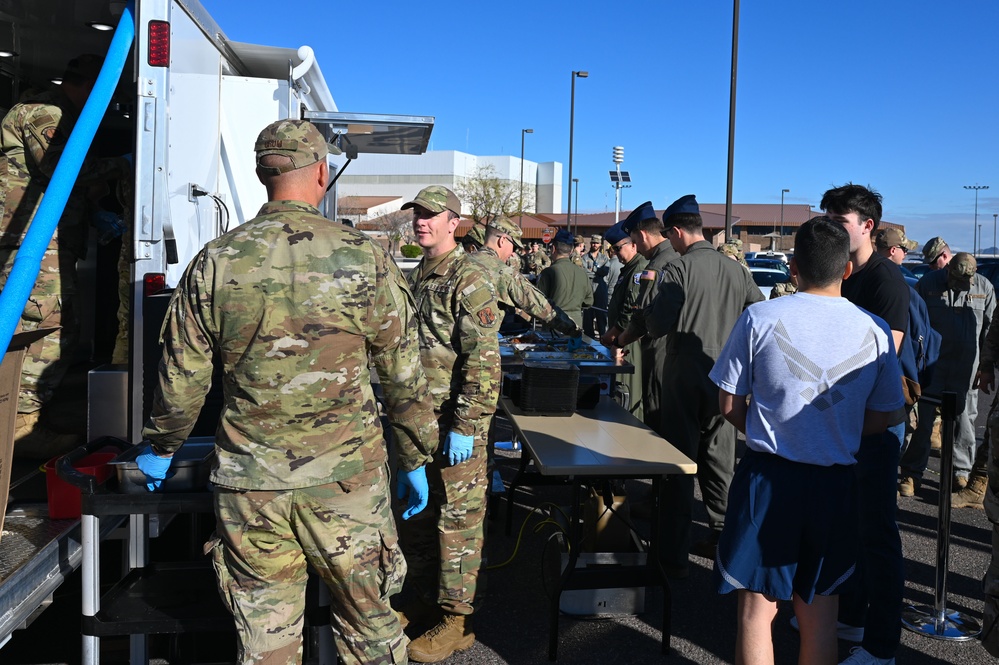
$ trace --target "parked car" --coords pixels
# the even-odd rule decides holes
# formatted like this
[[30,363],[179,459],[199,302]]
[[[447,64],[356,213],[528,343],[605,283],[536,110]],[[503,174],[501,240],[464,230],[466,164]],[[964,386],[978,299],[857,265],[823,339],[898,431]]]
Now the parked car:
[[789,276],[783,271],[778,269],[757,267],[751,267],[750,270],[754,281],[760,290],[764,298],[768,300],[772,289],[776,284],[790,281]]
[[756,259],[775,259],[780,260],[785,263],[787,263],[789,259],[786,253],[777,251],[761,251],[757,252],[748,252],[744,254],[747,261],[751,258]]
[[927,263],[906,262],[901,265],[907,269],[918,279],[933,269]]
[[788,265],[779,259],[773,258],[746,258],[747,263],[750,268],[765,268],[781,270],[790,278],[790,269]]

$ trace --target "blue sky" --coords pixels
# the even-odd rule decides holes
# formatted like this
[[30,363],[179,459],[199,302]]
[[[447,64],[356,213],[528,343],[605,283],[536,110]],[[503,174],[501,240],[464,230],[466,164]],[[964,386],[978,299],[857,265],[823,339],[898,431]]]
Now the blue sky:
[[[561,161],[567,178],[571,71],[589,71],[576,85],[573,176],[580,179],[580,212],[614,210],[614,192],[608,176],[613,146],[622,145],[634,186],[622,193],[624,210],[651,199],[658,208],[689,192],[703,202],[724,202],[726,192],[732,0],[505,1],[500,3],[437,0],[422,3],[382,0],[369,6],[345,2],[307,5],[325,10],[309,16],[297,5],[286,18],[274,16],[273,2],[258,0],[201,0],[230,39],[279,46],[312,45],[341,111],[433,115],[436,119],[431,149],[454,149],[484,155],[520,153],[521,128],[535,129],[526,139],[526,158],[536,161]],[[992,245],[993,213],[999,213],[999,6],[994,0],[957,0],[948,4],[921,0],[841,0],[837,2],[760,0],[741,2],[733,200],[743,203],[777,203],[786,187],[785,203],[817,205],[824,190],[849,181],[871,185],[883,194],[886,220],[907,224],[908,235],[921,242],[941,234],[957,249],[972,249],[975,195],[965,185],[990,185],[979,192],[978,215],[986,247]]]

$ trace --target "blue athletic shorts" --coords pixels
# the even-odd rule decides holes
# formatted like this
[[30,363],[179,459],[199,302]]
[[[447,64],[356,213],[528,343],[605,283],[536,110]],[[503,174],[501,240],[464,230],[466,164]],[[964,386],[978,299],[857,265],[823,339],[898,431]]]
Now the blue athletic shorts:
[[851,589],[855,581],[859,538],[859,517],[853,466],[840,465],[827,467],[794,462],[772,454],[748,451],[738,465],[730,488],[727,514],[717,550],[715,576],[719,594],[744,589],[789,601],[793,592],[810,603],[814,595],[836,595]]

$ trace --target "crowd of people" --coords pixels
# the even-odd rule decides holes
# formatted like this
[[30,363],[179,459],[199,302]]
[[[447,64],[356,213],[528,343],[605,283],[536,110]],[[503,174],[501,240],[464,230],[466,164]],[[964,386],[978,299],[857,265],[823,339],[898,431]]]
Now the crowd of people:
[[[696,197],[683,195],[658,216],[649,201],[591,242],[560,230],[549,257],[535,245],[525,247],[520,228],[500,215],[456,240],[462,202],[444,186],[427,187],[407,204],[423,259],[405,281],[388,256],[362,234],[321,219],[316,208],[328,181],[324,139],[306,122],[284,121],[265,128],[257,143],[257,172],[271,199],[256,219],[208,244],[185,272],[164,327],[164,361],[141,464],[153,485],[166,475],[170,457],[192,427],[217,354],[229,378],[215,473],[218,531],[211,545],[221,588],[237,619],[243,662],[293,659],[301,648],[302,588],[307,560],[331,587],[338,649],[347,662],[436,662],[471,645],[483,546],[489,430],[502,382],[497,333],[507,310],[576,338],[583,331],[637,366],[618,395],[633,413],[696,463],[711,537],[691,543],[694,479],[681,477],[668,484],[661,520],[661,564],[670,577],[688,576],[690,553],[714,559],[718,591],[738,593],[736,663],[772,663],[772,626],[778,600],[793,601],[802,663],[836,663],[836,637],[860,643],[846,663],[892,663],[900,640],[903,575],[901,542],[895,518],[899,495],[911,493],[927,463],[934,397],[948,390],[962,393],[962,422],[974,422],[978,385],[989,391],[999,346],[992,286],[976,273],[975,259],[934,238],[923,248],[927,264],[941,264],[910,290],[896,265],[912,245],[899,231],[881,229],[881,196],[853,183],[825,192],[820,216],[799,227],[790,271],[796,288],[766,304],[733,242],[718,251],[705,237]],[[962,424],[955,454],[956,506],[971,493],[985,494],[973,428]],[[920,302],[940,340],[935,368],[902,372],[913,344],[910,313]],[[378,421],[365,356],[377,370],[395,443],[393,466]],[[406,509],[389,510],[390,465]],[[736,430],[745,434],[747,453],[736,463]],[[927,365],[922,332],[916,354]]]
[[[931,448],[936,405],[944,391],[960,394],[952,506],[985,508],[998,523],[996,446],[975,439],[978,391],[991,392],[999,349],[994,289],[977,271],[976,259],[934,237],[921,250],[931,271],[910,289],[897,266],[916,245],[896,229],[881,229],[881,195],[851,183],[824,192],[821,215],[800,226],[790,267],[793,285],[765,304],[734,239],[717,249],[706,237],[696,197],[682,195],[659,216],[647,201],[601,235],[584,238],[559,230],[549,253],[501,214],[456,239],[463,203],[445,186],[426,187],[406,205],[423,258],[407,279],[382,247],[361,232],[327,220],[318,209],[329,185],[328,145],[320,130],[306,121],[284,120],[265,127],[255,143],[256,173],[269,198],[255,218],[205,245],[185,270],[166,314],[158,385],[139,463],[153,492],[170,473],[171,457],[189,436],[209,390],[214,364],[222,365],[224,400],[216,441],[218,461],[212,473],[217,529],[205,550],[213,557],[221,595],[234,615],[242,664],[300,661],[307,567],[313,567],[332,592],[332,620],[339,656],[344,663],[437,662],[473,644],[488,488],[487,443],[502,384],[498,333],[510,313],[577,340],[584,333],[636,366],[614,391],[619,403],[693,461],[708,518],[709,538],[691,543],[694,478],[680,476],[667,484],[661,520],[661,564],[669,577],[687,577],[692,554],[713,559],[718,591],[738,593],[737,663],[772,663],[771,627],[779,600],[793,601],[802,663],[836,663],[836,637],[860,643],[846,663],[892,664],[900,641],[903,580],[901,541],[895,519],[898,501],[919,493]],[[986,613],[999,614],[999,562],[986,577]],[[25,404],[17,427],[38,432],[37,403]],[[43,384],[34,378],[22,401],[44,395]],[[53,243],[53,252],[72,241],[66,223]],[[737,461],[737,431],[745,435],[746,454]],[[4,219],[5,239],[20,227]]]

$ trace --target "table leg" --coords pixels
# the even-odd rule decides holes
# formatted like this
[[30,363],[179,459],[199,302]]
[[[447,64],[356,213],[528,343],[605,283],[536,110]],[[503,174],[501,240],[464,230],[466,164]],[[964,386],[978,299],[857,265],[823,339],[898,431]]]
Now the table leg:
[[664,507],[664,486],[668,479],[660,476],[652,478],[654,499],[653,505],[649,552],[646,564],[651,567],[653,576],[658,578],[663,592],[663,605],[662,610],[663,616],[662,639],[662,654],[668,654],[670,650],[671,636],[671,591],[668,578],[662,565],[660,556],[661,532],[661,514]]
[[568,530],[568,539],[569,555],[566,567],[560,576],[554,591],[550,606],[549,639],[549,660],[554,662],[557,658],[558,638],[558,624],[561,594],[563,589],[575,570],[578,558],[581,541],[579,530],[581,493],[580,483],[573,480]]
[[507,502],[507,507],[505,529],[505,535],[510,536],[512,532],[512,525],[514,502],[514,495],[516,490],[520,485],[531,457],[522,448],[519,467],[517,472],[509,487],[506,498]]

